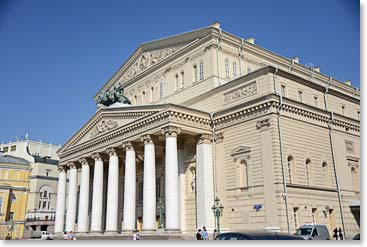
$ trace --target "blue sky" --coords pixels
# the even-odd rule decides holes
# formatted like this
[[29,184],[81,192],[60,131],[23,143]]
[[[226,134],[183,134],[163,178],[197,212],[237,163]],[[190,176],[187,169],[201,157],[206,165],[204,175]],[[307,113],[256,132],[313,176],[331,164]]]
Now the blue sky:
[[280,0],[274,1],[270,0],[248,1],[243,0],[209,1],[127,1],[107,0],[103,1],[71,0],[56,1],[36,0],[0,0],[0,93],[1,99],[0,132],[0,141],[7,142],[28,133],[31,139],[61,144],[67,141],[95,112],[95,106],[92,97],[141,43],[207,26],[216,21],[221,22],[221,26],[224,30],[244,38],[254,37],[258,45],[289,58],[298,55],[302,64],[312,63],[321,67],[321,71],[340,80],[351,80],[353,85],[359,87],[360,62],[360,23],[359,1],[353,0]]

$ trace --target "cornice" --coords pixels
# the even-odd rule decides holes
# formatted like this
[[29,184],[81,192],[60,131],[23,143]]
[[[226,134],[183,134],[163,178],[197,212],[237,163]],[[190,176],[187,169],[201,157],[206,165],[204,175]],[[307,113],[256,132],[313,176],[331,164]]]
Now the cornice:
[[64,149],[59,155],[63,162],[71,157],[75,159],[91,152],[101,152],[105,147],[121,145],[124,142],[129,140],[134,137],[140,136],[143,134],[148,134],[154,130],[161,131],[159,130],[170,123],[177,127],[184,126],[182,127],[189,126],[198,130],[199,133],[202,130],[210,131],[210,121],[209,114],[203,113],[204,112],[190,110],[189,108],[179,107],[175,105],[170,105],[169,107],[159,112],[149,115],[143,117],[127,124],[119,127],[103,135],[82,143],[76,146]]

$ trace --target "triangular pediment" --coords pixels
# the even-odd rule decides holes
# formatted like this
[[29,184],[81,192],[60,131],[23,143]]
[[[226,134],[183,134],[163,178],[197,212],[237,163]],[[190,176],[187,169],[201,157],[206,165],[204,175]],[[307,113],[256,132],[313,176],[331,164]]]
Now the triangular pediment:
[[143,73],[147,70],[157,65],[163,61],[194,43],[211,33],[211,27],[208,27],[182,34],[177,35],[141,44],[132,54],[121,67],[113,76],[97,93],[95,97],[100,93],[111,88],[118,83],[124,85],[124,83],[134,78]]
[[159,107],[149,106],[131,106],[129,107],[111,108],[107,108],[101,109],[77,132],[74,136],[69,139],[66,143],[58,152],[59,153],[79,145],[87,142],[114,131],[119,128],[123,127],[131,123],[147,116],[155,113],[161,110]]
[[242,145],[236,148],[231,151],[231,156],[234,157],[239,157],[247,155],[251,152],[251,148],[246,146],[242,146]]

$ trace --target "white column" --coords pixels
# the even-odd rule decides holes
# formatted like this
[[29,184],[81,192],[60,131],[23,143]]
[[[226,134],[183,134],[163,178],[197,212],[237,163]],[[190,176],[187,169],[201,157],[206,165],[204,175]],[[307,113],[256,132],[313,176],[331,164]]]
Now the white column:
[[185,170],[184,155],[184,146],[182,142],[178,142],[178,157],[179,177],[179,181],[180,209],[180,227],[182,232],[186,231],[185,222],[186,222],[185,215],[185,174],[186,168]]
[[214,204],[214,200],[213,169],[212,152],[211,135],[201,135],[199,141],[197,145],[196,154],[196,160],[197,184],[196,188],[197,202],[197,227],[201,227],[206,226],[207,230],[213,230],[215,226],[214,216],[211,208]]
[[62,233],[64,230],[64,224],[65,208],[66,196],[65,198],[66,192],[66,167],[61,165],[58,166],[59,176],[58,182],[57,199],[56,214],[55,223],[55,227],[54,232],[57,233]]
[[144,170],[143,193],[143,231],[156,231],[156,183],[155,160],[155,148],[152,140],[149,135],[145,135],[140,138],[144,143]]
[[131,142],[128,142],[123,145],[126,150],[125,174],[124,183],[125,181],[124,190],[124,209],[123,214],[124,221],[123,231],[131,231],[135,230],[136,220],[136,162],[136,156],[135,151]]
[[100,155],[96,153],[92,155],[92,157],[95,161],[94,170],[93,187],[92,202],[91,223],[91,232],[102,232],[102,212],[103,204],[102,206],[103,200],[103,162]]
[[161,133],[164,133],[166,138],[165,153],[165,203],[166,221],[165,230],[170,231],[179,231],[180,229],[179,196],[178,164],[177,143],[177,135],[181,132],[179,128],[170,126],[163,129]]
[[70,171],[69,175],[69,179],[68,200],[67,208],[66,225],[66,229],[64,229],[68,232],[71,231],[75,231],[76,210],[77,204],[77,166],[75,162],[69,164]]
[[119,180],[119,162],[117,154],[115,148],[107,148],[107,152],[109,156],[108,177],[107,200],[106,224],[106,232],[117,232],[118,214],[118,200],[119,196],[118,192]]
[[89,201],[89,186],[90,172],[90,168],[87,159],[83,158],[78,161],[80,162],[82,166],[81,172],[80,193],[79,200],[78,221],[78,232],[88,232],[88,223]]

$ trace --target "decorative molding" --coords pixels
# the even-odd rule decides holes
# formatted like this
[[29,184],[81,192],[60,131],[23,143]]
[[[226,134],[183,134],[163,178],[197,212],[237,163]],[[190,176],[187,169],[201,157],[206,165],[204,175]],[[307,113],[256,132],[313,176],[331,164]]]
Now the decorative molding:
[[264,127],[269,127],[270,125],[270,119],[266,119],[258,121],[257,120],[256,127],[258,130],[263,128]]
[[93,131],[92,131],[90,135],[90,139],[91,139],[105,132],[113,129],[118,127],[118,125],[117,121],[111,120],[111,119],[109,120],[102,120],[100,124],[96,125]]
[[178,138],[177,137],[181,132],[181,128],[180,128],[173,126],[166,126],[168,127],[164,127],[161,131],[162,134],[165,135],[166,139],[168,137],[174,137]]
[[256,81],[255,81],[251,83],[223,94],[223,102],[224,106],[226,104],[232,103],[241,99],[243,99],[251,96],[257,94],[257,86]]
[[133,142],[127,141],[123,143],[122,146],[123,149],[126,149],[126,151],[134,151],[134,147],[132,143]]
[[216,133],[215,138],[216,143],[222,143],[224,138],[223,133],[224,132],[219,132],[221,133]]
[[65,165],[59,165],[57,166],[58,172],[66,172],[67,170],[67,166]]
[[68,169],[78,169],[78,164],[75,162],[70,162],[66,165],[70,168]]

